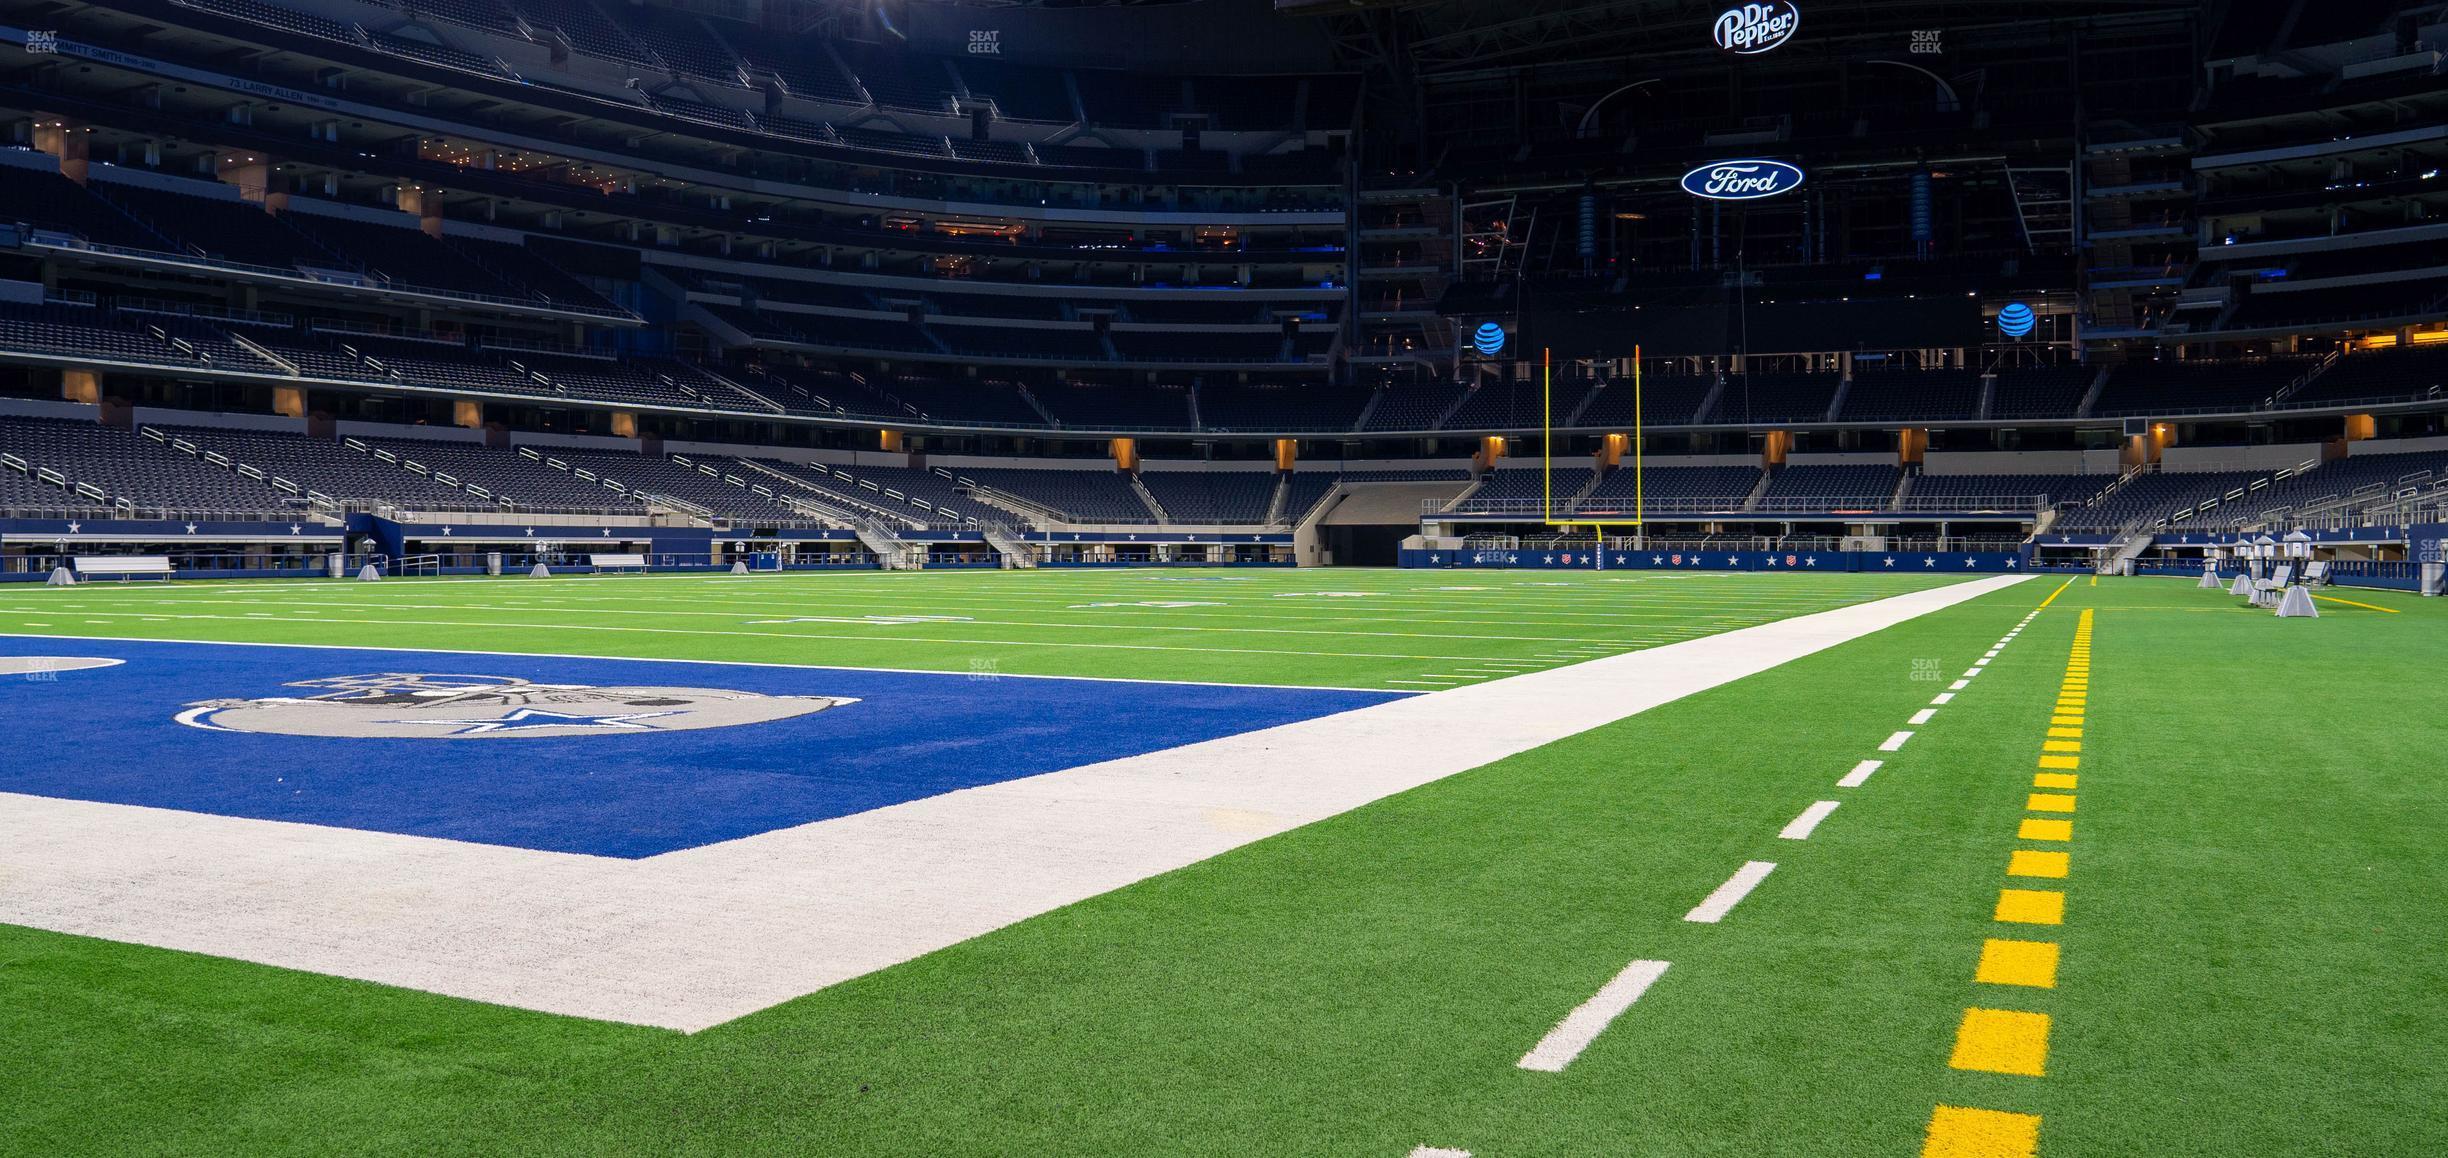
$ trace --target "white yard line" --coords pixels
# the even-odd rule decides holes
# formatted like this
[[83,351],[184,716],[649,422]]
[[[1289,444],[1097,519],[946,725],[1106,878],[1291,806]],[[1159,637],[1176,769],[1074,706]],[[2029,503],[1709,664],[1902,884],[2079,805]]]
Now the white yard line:
[[1861,761],[1846,775],[1837,782],[1837,786],[1845,788],[1858,787],[1867,781],[1873,773],[1883,766],[1883,760],[1866,759]]
[[1597,991],[1595,995],[1567,1015],[1517,1063],[1520,1069],[1544,1072],[1561,1072],[1603,1032],[1611,1022],[1632,1006],[1669,967],[1668,961],[1634,960]]
[[1894,752],[1900,750],[1915,734],[1909,730],[1900,730],[1893,733],[1879,745],[1879,751]]
[[1818,825],[1840,806],[1840,801],[1822,800],[1809,806],[1779,832],[1779,838],[1789,840],[1806,840]]
[[1909,718],[1908,723],[1916,726],[1928,724],[1935,715],[1935,708],[1925,708],[1917,711]]
[[[1244,845],[1798,659],[2027,580],[2003,576],[1932,588],[1669,645],[1474,684],[1196,744],[957,792],[641,860],[625,860],[113,804],[0,793],[0,922],[223,956],[543,1011],[692,1031],[720,1023]],[[81,650],[106,653],[109,640],[77,639]]]
[[1746,863],[1688,913],[1684,918],[1687,922],[1704,923],[1719,923],[1777,867],[1774,862],[1751,861]]

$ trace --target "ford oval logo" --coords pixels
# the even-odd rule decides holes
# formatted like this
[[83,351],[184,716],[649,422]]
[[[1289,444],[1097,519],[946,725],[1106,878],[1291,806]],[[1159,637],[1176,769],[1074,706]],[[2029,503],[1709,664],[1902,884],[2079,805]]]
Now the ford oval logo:
[[1719,200],[1743,200],[1770,197],[1796,189],[1804,183],[1804,172],[1796,166],[1778,161],[1759,159],[1743,159],[1712,162],[1690,170],[1681,179],[1682,188],[1696,197]]
[[1493,357],[1502,351],[1506,341],[1506,334],[1499,324],[1491,321],[1483,323],[1476,328],[1472,338],[1472,345],[1478,353],[1485,357]]
[[1791,0],[1769,0],[1763,3],[1746,3],[1729,8],[1720,13],[1712,26],[1712,38],[1720,49],[1730,53],[1752,55],[1769,52],[1792,38],[1799,26],[1799,10]]

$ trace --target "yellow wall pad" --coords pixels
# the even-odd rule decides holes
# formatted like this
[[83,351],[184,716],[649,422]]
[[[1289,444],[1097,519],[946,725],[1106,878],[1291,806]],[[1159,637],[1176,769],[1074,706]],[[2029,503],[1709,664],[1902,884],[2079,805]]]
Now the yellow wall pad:
[[2032,793],[2027,795],[2027,810],[2035,812],[2064,813],[2073,813],[2076,809],[2076,796],[2061,794]]
[[2065,755],[2043,755],[2038,758],[2037,766],[2043,768],[2062,769],[2071,770],[2079,767],[2079,756]]
[[2033,787],[2071,790],[2078,788],[2078,775],[2070,773],[2037,773],[2033,779]]
[[2059,944],[2049,942],[1997,939],[1986,939],[1976,970],[1975,979],[1979,983],[2044,988],[2054,988],[2060,952]]
[[1993,918],[1999,922],[2046,925],[2062,925],[2066,895],[2059,890],[2002,889]]
[[2046,1014],[1974,1007],[1965,1011],[1948,1064],[1955,1069],[2029,1076],[2045,1076],[2050,1018]]
[[2070,841],[2072,833],[2071,821],[2027,817],[2019,823],[2017,839],[2040,841]]
[[1921,1158],[2036,1158],[2041,1118],[2035,1115],[1940,1105],[1935,1108],[1926,1135]]
[[2060,851],[2018,850],[2012,851],[2007,872],[2009,876],[2061,879],[2068,875],[2070,864],[2070,854]]

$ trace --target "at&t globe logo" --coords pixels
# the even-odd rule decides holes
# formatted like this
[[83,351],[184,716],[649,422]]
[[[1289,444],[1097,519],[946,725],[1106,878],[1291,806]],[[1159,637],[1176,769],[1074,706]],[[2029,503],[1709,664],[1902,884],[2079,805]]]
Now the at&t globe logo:
[[1768,0],[1763,3],[1748,3],[1727,9],[1719,14],[1712,27],[1712,39],[1721,50],[1739,55],[1755,55],[1771,51],[1788,41],[1799,28],[1799,10],[1790,0]]
[[2016,302],[2002,307],[1997,316],[1997,324],[2001,333],[2007,337],[2018,339],[2029,336],[2036,327],[2036,314],[2026,303]]
[[1743,159],[1712,162],[1688,171],[1681,179],[1681,186],[1693,196],[1717,200],[1742,200],[1764,198],[1788,192],[1804,184],[1804,172],[1797,167],[1783,162],[1760,159]]
[[1474,349],[1483,357],[1493,357],[1501,353],[1505,345],[1507,336],[1499,324],[1491,321],[1480,324],[1473,333],[1471,343]]

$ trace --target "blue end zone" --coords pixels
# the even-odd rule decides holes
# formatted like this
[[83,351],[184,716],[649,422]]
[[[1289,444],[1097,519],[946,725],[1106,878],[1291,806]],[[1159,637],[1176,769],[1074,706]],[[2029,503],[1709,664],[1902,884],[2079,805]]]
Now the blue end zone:
[[457,653],[0,637],[0,656],[120,659],[121,665],[0,676],[0,721],[10,751],[0,763],[0,791],[369,830],[600,856],[644,857],[1014,779],[1351,710],[1408,694]]

